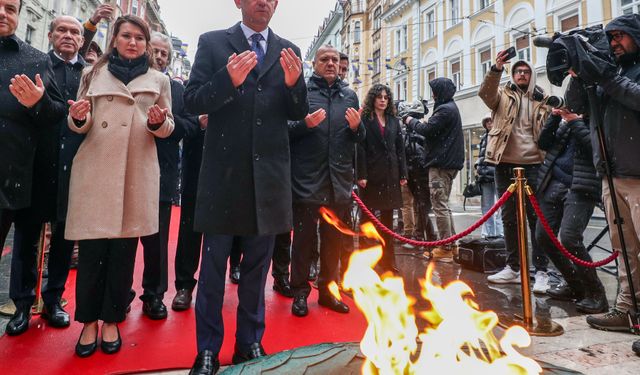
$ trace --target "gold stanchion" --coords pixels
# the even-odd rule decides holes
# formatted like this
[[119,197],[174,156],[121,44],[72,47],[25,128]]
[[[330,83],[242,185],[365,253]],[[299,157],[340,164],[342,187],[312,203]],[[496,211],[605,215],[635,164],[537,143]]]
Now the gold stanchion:
[[45,253],[47,245],[47,225],[45,222],[42,226],[38,248],[37,258],[37,279],[35,291],[35,295],[36,299],[34,304],[32,307],[32,314],[37,315],[41,313],[43,309],[43,300],[41,295],[44,264]]
[[[523,316],[516,315],[513,324],[521,325],[533,336],[558,336],[564,333],[563,327],[556,323],[548,317],[538,317],[534,319],[531,297],[530,279],[528,257],[527,221],[526,214],[526,189],[531,189],[526,183],[524,168],[514,168],[514,177],[516,188],[516,210],[518,233],[518,246],[520,261],[521,286],[523,301]],[[500,325],[506,327],[505,322]]]

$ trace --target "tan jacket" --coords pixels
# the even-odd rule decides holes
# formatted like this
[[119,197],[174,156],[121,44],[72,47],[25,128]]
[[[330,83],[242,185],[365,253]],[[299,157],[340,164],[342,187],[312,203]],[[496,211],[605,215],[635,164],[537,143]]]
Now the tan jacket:
[[[514,122],[517,121],[520,115],[521,99],[522,94],[511,88],[511,81],[504,86],[500,86],[500,80],[503,72],[497,72],[491,69],[487,74],[479,90],[479,96],[489,108],[492,112],[493,126],[488,135],[485,161],[494,164],[499,164],[512,132]],[[546,104],[548,96],[543,94],[543,99],[535,102],[532,113],[533,117],[533,138],[536,143],[543,125],[551,110]],[[535,85],[533,73],[528,95],[532,95]],[[541,161],[545,157],[541,150]]]
[[[147,109],[157,103],[162,108],[171,108],[171,94],[169,77],[151,68],[143,75],[136,78],[126,86],[109,72],[105,65],[94,77],[86,92],[85,98],[91,101],[92,110],[83,126],[77,127],[69,115],[68,124],[72,131],[87,134],[73,161],[71,173],[69,200],[65,237],[70,240],[140,237],[158,232],[159,188],[159,165],[154,137],[165,138],[171,134],[174,128],[173,116],[169,113],[165,122],[154,132],[147,127]],[[78,92],[84,92],[82,84]]]

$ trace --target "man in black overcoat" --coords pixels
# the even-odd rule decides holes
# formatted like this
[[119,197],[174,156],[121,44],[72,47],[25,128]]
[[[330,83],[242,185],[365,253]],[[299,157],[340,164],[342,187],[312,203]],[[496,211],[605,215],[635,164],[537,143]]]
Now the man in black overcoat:
[[[143,302],[142,313],[154,321],[167,318],[167,309],[163,302],[164,294],[168,288],[168,248],[172,203],[177,192],[178,178],[178,166],[180,158],[179,142],[185,137],[189,137],[200,130],[197,117],[186,114],[183,99],[184,87],[180,82],[170,79],[173,116],[174,115],[175,127],[172,133],[168,138],[155,138],[160,170],[159,232],[140,238],[144,251],[143,293],[140,298]],[[153,50],[154,68],[166,74],[173,54],[171,38],[155,31],[151,36],[150,44]]]
[[[37,140],[42,129],[52,126],[65,116],[65,105],[56,84],[49,56],[33,48],[15,36],[22,4],[21,0],[0,0],[0,59],[2,63],[0,71],[0,182],[0,248],[2,248],[11,224],[15,222],[14,249],[25,249],[37,240],[40,227],[32,221],[41,219],[32,213],[32,191]],[[31,306],[35,298],[32,291],[28,298],[17,303],[17,314],[23,315],[16,320],[15,315],[7,326],[7,333],[11,335],[20,334],[28,328]],[[12,259],[24,261],[24,257],[14,253]],[[29,233],[31,228],[36,228],[34,233]],[[23,256],[30,256],[27,252],[23,252]]]
[[289,141],[287,120],[302,120],[308,113],[307,91],[302,75],[302,65],[298,48],[269,29],[268,24],[278,4],[278,0],[235,0],[236,5],[242,12],[242,21],[228,29],[209,32],[201,36],[190,80],[185,92],[185,106],[190,113],[208,114],[208,125],[205,138],[195,215],[195,230],[205,233],[196,303],[196,326],[198,354],[191,373],[206,374],[217,372],[219,364],[217,358],[223,339],[222,307],[227,262],[234,237],[239,237],[242,254],[235,350],[232,362],[238,363],[265,355],[261,342],[265,327],[264,310],[264,289],[276,234],[288,231],[292,227]]
[[351,194],[354,178],[354,164],[355,144],[364,140],[366,134],[359,112],[359,102],[356,94],[339,76],[340,54],[333,46],[323,46],[318,49],[313,61],[314,73],[307,83],[311,113],[302,121],[290,122],[294,229],[292,253],[291,284],[294,294],[292,313],[297,316],[306,316],[308,312],[307,298],[311,290],[308,280],[310,264],[315,261],[316,243],[314,239],[320,232],[320,273],[318,278],[319,304],[340,313],[348,313],[348,306],[331,295],[328,286],[331,282],[338,282],[338,268],[339,256],[345,240],[340,232],[320,218],[319,208],[327,207],[342,218],[346,216],[351,203]]

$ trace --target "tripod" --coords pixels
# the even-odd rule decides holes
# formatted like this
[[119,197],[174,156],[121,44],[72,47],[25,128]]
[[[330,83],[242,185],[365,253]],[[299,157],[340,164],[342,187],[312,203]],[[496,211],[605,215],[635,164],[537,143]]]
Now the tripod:
[[584,84],[587,93],[591,112],[591,120],[596,131],[600,154],[605,171],[605,177],[609,191],[614,217],[614,222],[617,229],[620,242],[624,265],[626,270],[632,307],[628,313],[633,333],[640,333],[640,317],[633,279],[629,262],[629,257],[623,232],[623,219],[621,217],[613,179],[612,169],[612,165],[608,150],[602,121],[603,119],[595,85]]

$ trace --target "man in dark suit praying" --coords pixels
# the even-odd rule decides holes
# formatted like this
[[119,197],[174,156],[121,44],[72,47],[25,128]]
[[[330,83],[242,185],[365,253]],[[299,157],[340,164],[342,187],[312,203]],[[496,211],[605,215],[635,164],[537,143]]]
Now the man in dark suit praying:
[[204,239],[196,305],[196,324],[198,352],[191,374],[212,374],[219,368],[218,355],[223,339],[222,307],[224,298],[224,285],[227,262],[234,237],[239,238],[242,251],[241,276],[238,291],[239,303],[237,315],[236,341],[233,362],[238,363],[265,355],[261,342],[265,326],[264,290],[276,234],[289,231],[292,226],[292,212],[288,120],[302,120],[308,113],[307,92],[303,77],[299,48],[278,36],[267,26],[278,4],[278,0],[234,0],[242,15],[242,21],[228,29],[209,32],[201,36],[190,80],[185,92],[185,106],[190,113],[208,114],[208,125],[205,137],[195,216],[195,229],[204,233]]

